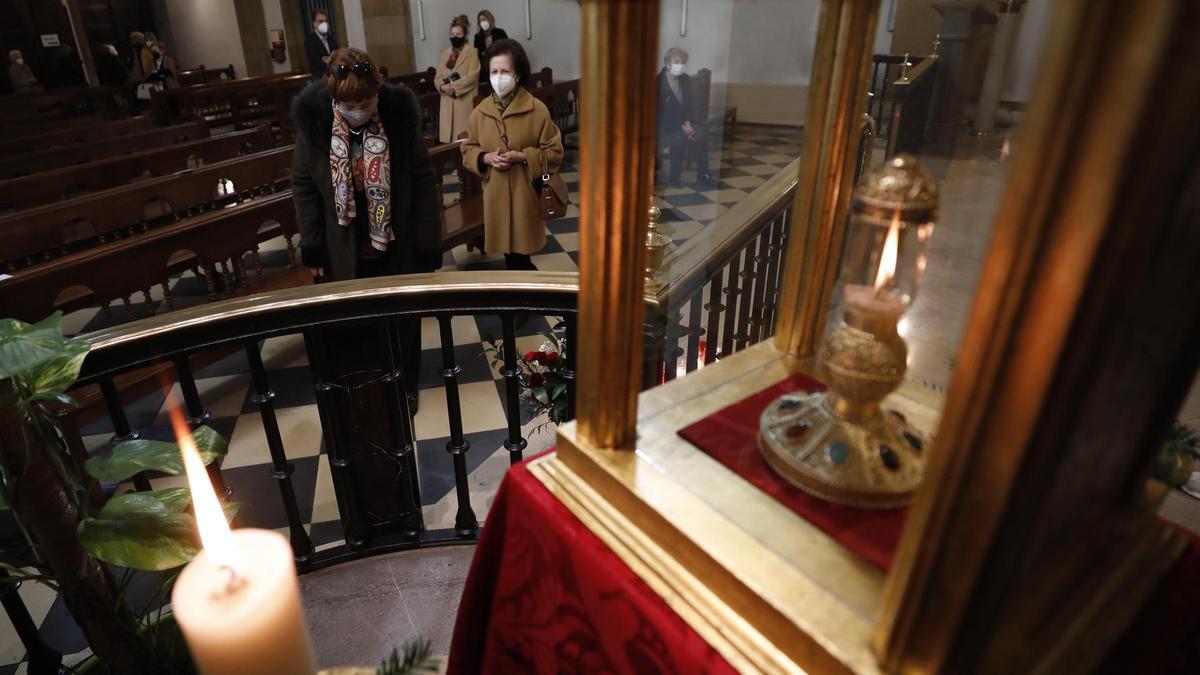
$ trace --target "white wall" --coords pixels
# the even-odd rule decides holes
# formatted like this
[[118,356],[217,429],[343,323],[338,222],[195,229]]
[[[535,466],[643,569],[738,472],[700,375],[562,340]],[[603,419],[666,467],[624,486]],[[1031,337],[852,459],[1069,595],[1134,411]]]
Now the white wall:
[[343,9],[347,35],[342,38],[343,46],[366,49],[366,40],[361,0],[343,0]]
[[236,24],[236,14],[232,0],[169,0],[165,5],[175,44],[169,46],[180,68],[192,68],[202,64],[211,67],[223,67],[232,63],[239,77],[245,77],[246,65],[239,33]]
[[[261,38],[270,44],[270,31],[275,30],[283,31],[284,27],[281,0],[262,0],[265,23],[268,33]],[[272,59],[273,72],[280,73],[292,70],[293,55],[297,54],[296,49],[303,50],[303,44],[299,45],[286,44],[285,38],[286,51],[285,49],[286,58],[284,62],[280,63]]]

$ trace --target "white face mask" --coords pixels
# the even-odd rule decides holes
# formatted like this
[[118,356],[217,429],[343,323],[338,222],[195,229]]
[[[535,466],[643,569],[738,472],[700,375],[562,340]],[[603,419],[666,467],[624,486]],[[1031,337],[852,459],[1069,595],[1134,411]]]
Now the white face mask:
[[684,64],[676,62],[670,64],[670,72],[673,76],[677,76],[681,75],[685,73],[685,68]]
[[490,75],[490,81],[493,91],[502,98],[506,96],[515,88],[516,84],[515,80],[512,75],[506,74]]
[[353,110],[347,109],[339,103],[336,107],[338,111],[350,127],[355,128],[362,126],[372,119],[376,111],[377,105],[371,105],[369,108]]
[[317,27],[317,31],[322,35],[327,35],[328,33],[329,27],[327,22],[320,22]]
[[484,20],[479,22],[480,28],[485,31],[491,30],[491,25],[489,21]]

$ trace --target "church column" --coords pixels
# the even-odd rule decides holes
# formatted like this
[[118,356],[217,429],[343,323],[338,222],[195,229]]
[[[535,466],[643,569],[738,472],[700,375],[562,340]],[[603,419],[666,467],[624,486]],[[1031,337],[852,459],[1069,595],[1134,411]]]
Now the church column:
[[71,30],[73,35],[79,57],[82,63],[84,72],[89,84],[98,85],[99,81],[91,49],[91,45],[86,30],[78,0],[62,0],[63,5],[67,12]]
[[1001,7],[975,119],[975,130],[977,134],[991,134],[995,126],[995,118],[1000,98],[1001,89],[1007,72],[1011,54],[1020,21],[1020,12],[1026,2],[1023,0],[1009,0]]
[[966,69],[970,41],[978,31],[978,27],[990,18],[989,3],[983,0],[947,0],[933,3],[933,8],[941,14],[942,20],[939,36],[939,62],[934,84],[932,111],[933,133],[938,136],[947,135],[964,121],[963,111],[966,98],[969,75]]

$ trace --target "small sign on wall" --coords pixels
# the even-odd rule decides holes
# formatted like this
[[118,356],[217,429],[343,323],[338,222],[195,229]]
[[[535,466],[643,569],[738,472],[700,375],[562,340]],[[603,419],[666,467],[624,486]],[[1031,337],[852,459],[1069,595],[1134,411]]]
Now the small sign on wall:
[[41,34],[40,36],[41,42],[43,47],[55,47],[60,46],[60,42],[58,34]]

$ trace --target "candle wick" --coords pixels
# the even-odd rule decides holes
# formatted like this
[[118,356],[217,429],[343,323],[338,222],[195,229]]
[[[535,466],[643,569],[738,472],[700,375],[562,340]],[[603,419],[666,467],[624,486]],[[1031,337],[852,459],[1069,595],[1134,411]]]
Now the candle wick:
[[218,572],[224,576],[224,582],[221,591],[218,595],[228,596],[236,592],[245,585],[246,581],[238,574],[236,569],[228,565],[219,565]]

